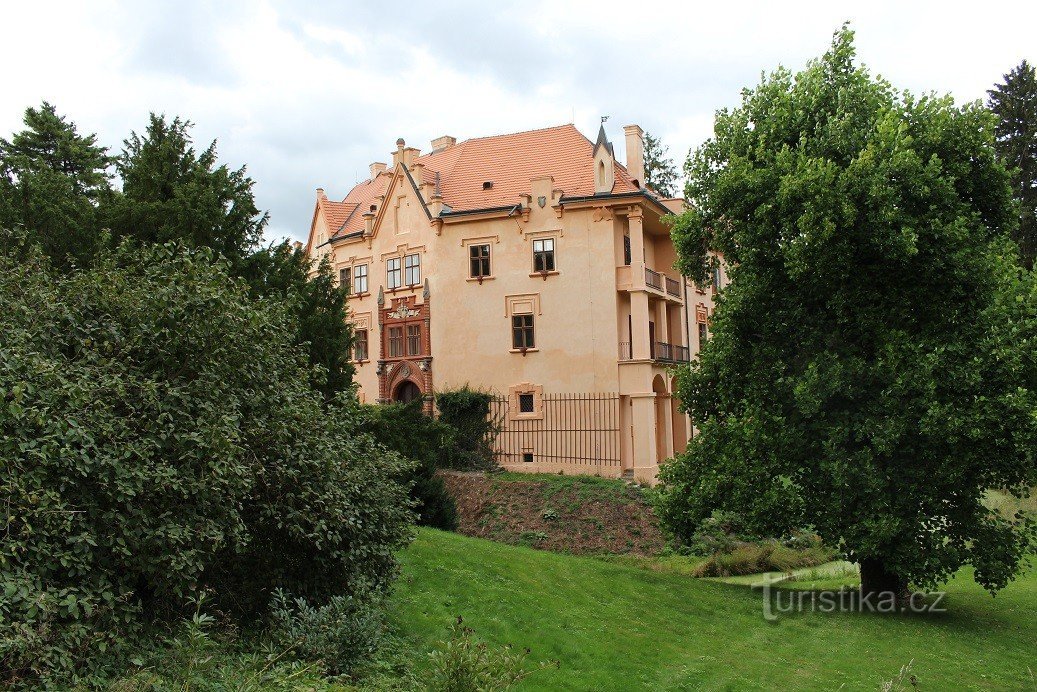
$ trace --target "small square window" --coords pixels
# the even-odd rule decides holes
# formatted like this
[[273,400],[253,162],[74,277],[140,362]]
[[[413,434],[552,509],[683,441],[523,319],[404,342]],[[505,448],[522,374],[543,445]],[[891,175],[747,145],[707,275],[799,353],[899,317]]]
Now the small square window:
[[534,454],[531,452],[522,452],[522,459],[524,463],[534,463]]
[[520,413],[535,413],[534,403],[535,405],[534,395],[531,391],[530,393],[521,393],[519,396],[519,407]]

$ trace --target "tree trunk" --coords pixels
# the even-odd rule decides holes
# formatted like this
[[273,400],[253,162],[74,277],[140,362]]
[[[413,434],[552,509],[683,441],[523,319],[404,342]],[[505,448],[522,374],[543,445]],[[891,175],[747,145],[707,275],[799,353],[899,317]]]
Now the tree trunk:
[[873,558],[865,558],[860,561],[861,589],[862,595],[872,595],[880,598],[883,594],[893,593],[898,602],[904,600],[908,595],[908,582],[895,573],[887,569],[885,564],[881,559]]

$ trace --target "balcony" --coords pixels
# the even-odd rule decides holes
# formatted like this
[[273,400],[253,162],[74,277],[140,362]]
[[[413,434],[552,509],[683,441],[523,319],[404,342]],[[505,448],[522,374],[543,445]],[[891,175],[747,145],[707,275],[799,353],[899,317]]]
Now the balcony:
[[[664,342],[654,342],[650,344],[650,359],[661,362],[678,363],[690,362],[690,347],[677,345]],[[632,345],[629,341],[619,342],[619,360],[633,360],[632,349]]]
[[644,268],[644,286],[639,285],[634,272],[636,268],[629,266],[621,266],[616,268],[616,285],[618,290],[625,291],[647,290],[650,294],[654,294],[674,303],[683,303],[682,282],[679,278],[672,278],[662,273],[649,268]]

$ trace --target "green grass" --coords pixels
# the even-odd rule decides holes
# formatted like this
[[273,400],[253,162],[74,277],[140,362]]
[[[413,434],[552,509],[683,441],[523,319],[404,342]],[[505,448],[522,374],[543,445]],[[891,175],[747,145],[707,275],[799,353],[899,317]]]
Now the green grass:
[[559,659],[560,668],[541,670],[523,682],[521,689],[566,690],[805,689],[875,689],[909,661],[922,689],[1036,689],[1037,577],[1032,571],[993,599],[963,574],[948,585],[947,614],[924,616],[840,614],[803,614],[766,622],[761,615],[761,596],[743,586],[689,578],[678,571],[650,571],[633,564],[560,555],[423,529],[414,544],[401,554],[403,569],[394,599],[393,616],[401,636],[414,648],[416,658],[445,636],[449,622],[459,614],[487,642],[532,647],[532,661]]
[[628,486],[626,482],[620,479],[578,475],[538,474],[511,472],[501,472],[491,476],[495,481],[506,483],[514,482],[535,483],[541,486],[545,499],[549,500],[564,491],[574,489],[577,496],[582,500],[601,498],[617,499],[635,496],[647,489]]

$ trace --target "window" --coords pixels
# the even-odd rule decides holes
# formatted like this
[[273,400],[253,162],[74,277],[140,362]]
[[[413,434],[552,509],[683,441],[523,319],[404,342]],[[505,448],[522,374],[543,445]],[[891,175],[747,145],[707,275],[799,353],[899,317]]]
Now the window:
[[708,337],[708,333],[707,326],[704,322],[698,322],[698,330],[699,346],[700,350],[706,343]]
[[535,400],[534,393],[531,392],[527,393],[521,393],[519,396],[519,409],[520,413],[534,413],[535,409],[534,404]]
[[715,294],[721,287],[720,285],[721,281],[721,272],[720,268],[718,264],[714,264],[712,271],[712,289]]
[[550,272],[555,270],[554,238],[546,238],[533,241],[533,248],[534,272]]
[[523,314],[512,316],[513,342],[513,349],[525,349],[534,348],[534,316],[531,314]]
[[632,263],[631,242],[629,235],[624,235],[623,241],[624,249],[624,265],[629,267]]
[[401,262],[400,258],[391,258],[386,261],[387,273],[387,286],[390,290],[398,288],[402,285],[402,279]]
[[417,324],[406,326],[407,344],[407,355],[413,356],[421,354],[421,327]]
[[522,452],[522,458],[524,463],[533,463],[534,459],[534,454],[531,452]]
[[350,273],[351,271],[349,267],[339,269],[339,281],[340,285],[345,291],[348,295],[350,292]]
[[359,361],[364,361],[368,360],[368,331],[366,330],[358,330],[355,335],[354,350],[354,360]]
[[407,286],[413,286],[419,284],[421,280],[420,275],[420,256],[417,254],[405,255],[404,261],[405,269],[405,278]]
[[473,278],[481,278],[491,275],[490,254],[490,244],[484,244],[482,245],[473,245],[469,246],[470,256],[470,276]]
[[358,295],[368,293],[368,265],[366,264],[355,265],[353,269],[353,290]]
[[390,327],[388,331],[389,349],[389,357],[401,357],[404,355],[403,344],[403,327]]

